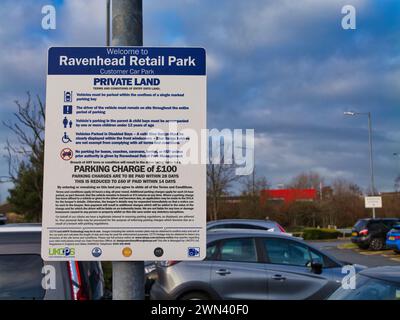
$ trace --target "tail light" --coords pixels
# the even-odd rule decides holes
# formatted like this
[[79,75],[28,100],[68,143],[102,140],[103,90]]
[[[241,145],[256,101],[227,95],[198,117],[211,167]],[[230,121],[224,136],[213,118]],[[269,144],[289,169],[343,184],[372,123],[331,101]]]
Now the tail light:
[[161,261],[159,264],[160,266],[165,267],[169,267],[174,265],[180,262],[181,261],[169,260],[167,261]]
[[368,235],[368,230],[366,229],[362,229],[364,230],[359,231],[359,235],[364,236]]
[[[392,238],[395,240],[400,240],[400,236],[390,236]],[[389,239],[389,235],[388,237]]]
[[83,289],[81,276],[78,262],[76,261],[68,261],[68,267],[69,277],[71,289],[72,300],[88,300],[88,298]]
[[278,223],[277,225],[279,229],[282,233],[286,233],[285,229],[280,225]]

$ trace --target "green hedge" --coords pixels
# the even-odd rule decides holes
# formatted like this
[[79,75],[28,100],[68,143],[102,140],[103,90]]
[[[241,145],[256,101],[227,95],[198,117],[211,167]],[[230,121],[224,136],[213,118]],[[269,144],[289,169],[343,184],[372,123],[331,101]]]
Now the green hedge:
[[302,238],[303,236],[303,232],[290,232],[294,237],[298,237]]
[[305,228],[303,232],[303,239],[306,240],[317,240],[332,239],[336,239],[342,234],[338,231],[333,229],[313,228]]

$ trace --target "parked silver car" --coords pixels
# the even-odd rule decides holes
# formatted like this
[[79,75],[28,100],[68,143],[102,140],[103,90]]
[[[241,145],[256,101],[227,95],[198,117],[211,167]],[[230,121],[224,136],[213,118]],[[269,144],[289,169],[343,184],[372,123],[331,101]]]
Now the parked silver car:
[[[151,299],[268,299],[272,300],[285,299],[323,299],[327,297],[338,288],[344,275],[342,271],[343,263],[311,246],[299,239],[282,234],[272,232],[256,230],[226,229],[225,230],[218,229],[207,232],[207,258],[203,261],[168,261],[158,264],[157,268],[158,278],[151,290]],[[362,266],[355,266],[356,271],[362,270]]]
[[285,229],[278,223],[272,220],[250,219],[223,219],[221,220],[217,220],[211,221],[207,223],[207,230],[220,229],[245,229],[264,230],[274,232],[286,233]]

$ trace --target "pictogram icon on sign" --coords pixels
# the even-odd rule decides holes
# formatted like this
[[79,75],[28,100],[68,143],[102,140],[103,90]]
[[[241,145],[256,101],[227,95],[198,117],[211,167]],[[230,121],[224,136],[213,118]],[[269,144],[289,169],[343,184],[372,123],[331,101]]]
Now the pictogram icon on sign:
[[64,160],[67,161],[71,160],[73,156],[73,151],[69,148],[66,148],[62,149],[60,153],[60,157]]

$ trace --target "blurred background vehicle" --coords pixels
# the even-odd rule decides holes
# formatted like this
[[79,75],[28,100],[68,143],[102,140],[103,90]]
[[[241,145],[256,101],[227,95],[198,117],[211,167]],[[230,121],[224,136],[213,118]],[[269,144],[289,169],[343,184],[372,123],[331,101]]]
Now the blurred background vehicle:
[[[195,299],[268,299],[272,300],[287,299],[324,299],[337,289],[343,277],[342,268],[345,264],[309,245],[297,238],[278,233],[261,230],[229,229],[215,229],[207,232],[207,258],[203,261],[167,261],[157,264],[158,278],[152,287],[150,295],[152,299],[178,299],[182,300]],[[362,270],[362,266],[354,265],[357,271]]]
[[386,242],[386,246],[391,249],[393,249],[396,253],[400,253],[400,224],[396,224],[398,225],[394,225],[392,229],[388,232]]
[[[47,262],[43,261],[40,255],[41,245],[41,224],[8,224],[0,227],[0,299],[25,300],[40,300],[44,299],[59,300],[95,300],[104,298],[104,281],[102,268],[100,262],[80,262],[76,261],[62,262],[51,261]],[[48,277],[47,289],[43,288],[42,283],[45,273]],[[54,270],[55,274],[51,274]],[[55,283],[51,282],[55,279]]]
[[394,225],[400,224],[400,218],[388,218],[374,219],[361,219],[357,221],[352,230],[352,234],[351,241],[356,244],[362,249],[380,250],[385,249],[386,245],[386,237],[388,232],[392,229]]
[[356,287],[355,289],[346,289],[342,287],[338,288],[329,298],[329,300],[400,300],[400,267],[394,266],[369,268],[362,271],[357,274],[355,279]]
[[275,221],[271,220],[244,219],[223,219],[221,220],[217,220],[211,221],[207,223],[207,230],[220,229],[235,229],[262,230],[281,233],[286,233],[285,229],[281,225]]
[[145,271],[145,298],[148,299],[150,298],[150,291],[152,286],[156,280],[158,275],[157,276],[156,265],[156,261],[144,261]]
[[5,214],[0,214],[0,225],[2,225],[6,224],[7,220],[7,218]]

